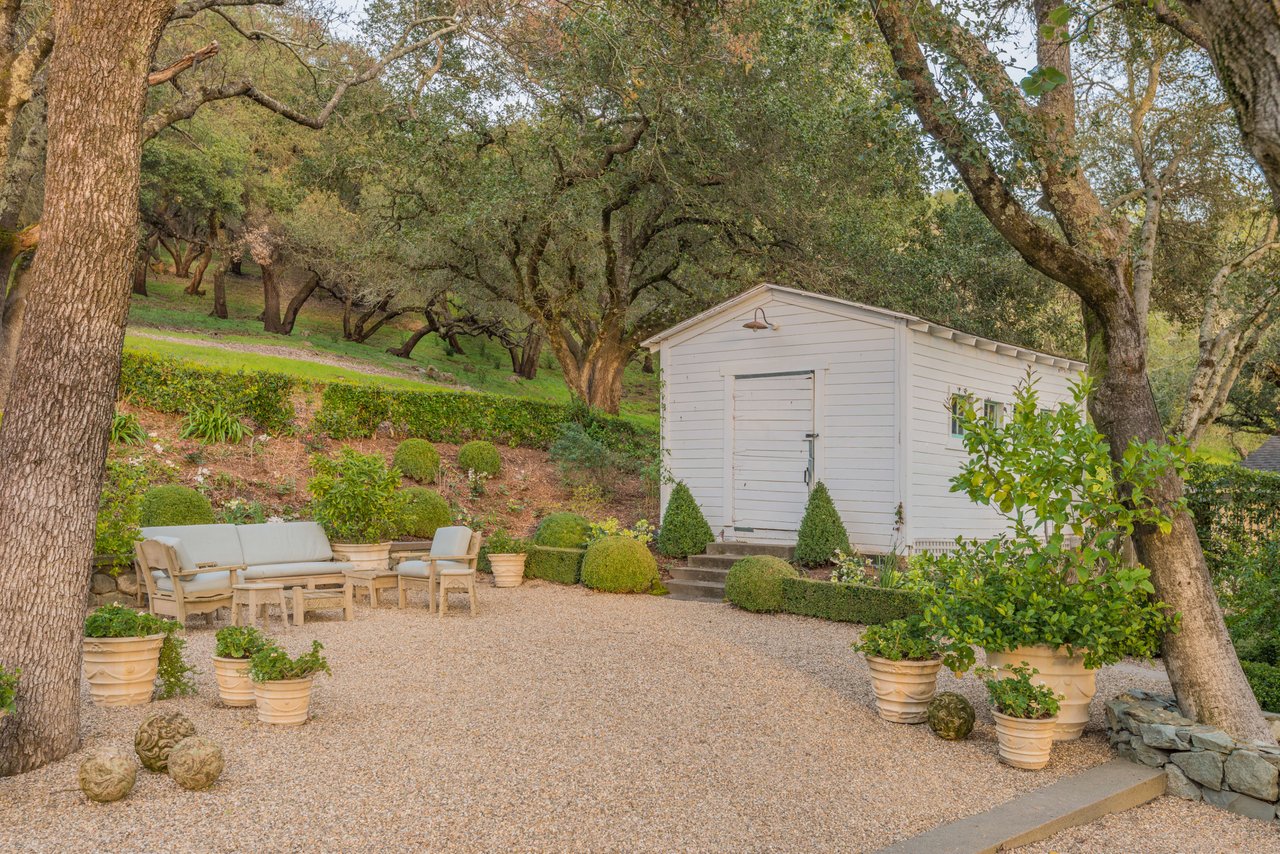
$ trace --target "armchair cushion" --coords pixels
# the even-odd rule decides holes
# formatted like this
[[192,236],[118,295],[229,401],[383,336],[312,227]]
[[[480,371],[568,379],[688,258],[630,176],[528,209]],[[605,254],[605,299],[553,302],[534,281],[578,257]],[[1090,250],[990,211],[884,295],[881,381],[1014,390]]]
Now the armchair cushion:
[[[182,588],[185,596],[203,596],[221,593],[231,594],[232,590],[231,572],[227,571],[205,573],[187,578],[182,581]],[[157,590],[171,593],[174,589],[172,580],[166,573],[154,569],[152,576]]]
[[213,563],[220,566],[245,564],[245,560],[235,526],[228,524],[167,526],[143,527],[140,532],[143,538],[170,537],[180,539],[193,563]]
[[[234,526],[232,537],[237,537],[245,558],[240,562],[250,566],[310,562],[330,561],[334,557],[329,542],[320,524],[309,521],[254,524]],[[329,571],[342,572],[342,567],[334,567]]]
[[472,531],[464,526],[451,526],[438,529],[433,536],[430,555],[438,557],[450,557],[468,554]]
[[[429,577],[430,571],[430,562],[420,560],[402,561],[395,569],[398,574],[410,577],[423,578]],[[459,561],[442,560],[435,563],[439,574],[468,574],[473,571],[466,563]]]
[[297,576],[326,575],[341,574],[345,571],[355,569],[354,563],[334,561],[296,561],[276,563],[251,565],[238,573],[244,581],[269,581],[274,578]]

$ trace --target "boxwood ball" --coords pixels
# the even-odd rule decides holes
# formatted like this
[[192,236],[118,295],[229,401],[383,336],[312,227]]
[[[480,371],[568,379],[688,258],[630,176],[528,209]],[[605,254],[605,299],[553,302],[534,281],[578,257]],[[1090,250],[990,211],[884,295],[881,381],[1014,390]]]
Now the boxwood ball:
[[109,746],[93,749],[81,762],[78,769],[78,782],[85,795],[93,801],[105,803],[115,801],[125,797],[132,789],[136,780],[137,763],[124,749]]
[[954,692],[942,692],[935,696],[928,708],[927,716],[928,723],[933,732],[945,740],[963,740],[973,731],[975,714],[972,704],[963,696]]
[[135,737],[135,750],[144,767],[154,772],[162,772],[166,770],[170,752],[175,745],[184,739],[197,733],[192,721],[183,714],[176,712],[153,712],[142,721]]
[[210,739],[198,736],[193,736],[180,741],[169,754],[168,769],[169,775],[182,787],[191,790],[200,790],[208,788],[218,779],[224,768],[224,759],[221,747]]

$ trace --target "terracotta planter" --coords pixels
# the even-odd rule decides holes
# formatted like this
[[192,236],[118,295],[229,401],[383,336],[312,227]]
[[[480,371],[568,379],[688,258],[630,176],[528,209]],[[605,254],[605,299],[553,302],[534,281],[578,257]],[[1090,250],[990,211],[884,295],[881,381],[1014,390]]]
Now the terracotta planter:
[[334,543],[331,547],[336,560],[353,563],[356,570],[383,572],[389,571],[389,559],[391,542],[370,544],[342,544]]
[[309,705],[313,684],[313,676],[307,678],[253,683],[259,722],[280,725],[301,725],[307,721],[309,713]]
[[1068,656],[1064,651],[1046,646],[1019,647],[1007,652],[986,652],[988,664],[1000,671],[999,677],[1011,675],[1007,669],[1025,662],[1040,672],[1031,678],[1034,683],[1046,685],[1062,697],[1054,738],[1055,742],[1079,739],[1089,718],[1089,705],[1096,692],[1096,670],[1084,667],[1082,655]]
[[224,706],[233,707],[247,707],[255,704],[255,696],[254,685],[248,674],[250,659],[229,658],[212,656],[213,666],[221,700]]
[[937,674],[941,665],[941,659],[926,661],[896,661],[865,655],[869,667],[878,710],[883,719],[890,722],[911,724],[922,723],[927,719],[928,705],[935,695]]
[[156,634],[147,637],[117,638],[83,638],[83,672],[90,685],[91,698],[97,706],[132,706],[150,703],[158,668],[158,660],[164,634]]
[[522,553],[516,554],[490,554],[489,559],[494,579],[494,586],[502,588],[519,586],[523,582],[525,564],[527,555]]
[[1028,770],[1038,770],[1048,764],[1053,743],[1057,717],[1030,720],[1010,717],[993,710],[997,731],[999,756],[1001,761],[1011,766]]

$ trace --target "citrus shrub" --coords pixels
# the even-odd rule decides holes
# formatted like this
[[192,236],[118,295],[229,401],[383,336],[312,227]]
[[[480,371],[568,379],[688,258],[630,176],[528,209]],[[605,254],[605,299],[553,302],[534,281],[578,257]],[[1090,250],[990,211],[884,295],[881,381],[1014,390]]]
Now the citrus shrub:
[[432,538],[438,528],[448,526],[451,521],[451,510],[447,500],[436,492],[423,487],[410,487],[400,490],[403,499],[404,513],[403,535],[428,539]]
[[420,483],[434,483],[440,470],[440,455],[431,442],[423,439],[407,439],[398,445],[393,458],[393,465],[407,477]]
[[658,535],[657,544],[658,552],[667,557],[685,557],[703,552],[714,539],[714,534],[688,488],[683,482],[678,482],[672,490]]
[[460,469],[490,476],[495,476],[500,473],[502,466],[501,458],[495,446],[491,442],[476,440],[463,445],[458,454],[458,464]]
[[738,607],[755,612],[776,612],[782,610],[782,579],[799,577],[798,571],[789,563],[778,557],[761,555],[747,557],[734,563],[727,576],[725,587],[725,599]]
[[[533,545],[561,549],[583,549],[590,534],[590,522],[578,513],[560,512],[545,517],[539,525],[532,539]],[[532,548],[526,562],[526,575],[531,578],[539,578],[564,584],[576,584],[579,580],[579,571],[583,555],[581,551],[558,552]]]
[[820,566],[830,562],[837,550],[847,554],[853,551],[846,530],[824,483],[818,480],[810,494],[798,533],[795,554],[796,562],[803,566]]
[[150,488],[143,495],[139,510],[139,524],[144,527],[214,524],[215,520],[212,505],[208,498],[191,488],[176,484],[168,484]]
[[590,588],[606,592],[623,593],[637,593],[648,592],[659,582],[659,576],[656,561],[646,546],[633,538],[618,535],[602,538],[589,547],[583,559],[581,576],[583,583]]

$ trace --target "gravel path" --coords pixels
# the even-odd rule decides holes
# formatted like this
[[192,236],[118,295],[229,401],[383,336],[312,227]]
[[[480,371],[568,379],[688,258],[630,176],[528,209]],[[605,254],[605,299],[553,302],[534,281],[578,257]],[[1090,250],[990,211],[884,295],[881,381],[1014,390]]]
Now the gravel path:
[[[970,741],[946,744],[922,728],[883,723],[872,711],[866,665],[847,649],[858,630],[851,626],[791,616],[757,616],[719,605],[601,594],[534,582],[514,590],[480,589],[481,616],[439,619],[420,610],[359,609],[353,624],[319,615],[283,636],[295,653],[316,637],[324,642],[336,675],[319,681],[308,726],[278,730],[257,724],[253,709],[221,709],[209,665],[213,632],[202,627],[190,630],[189,651],[201,667],[199,696],[159,704],[182,710],[226,750],[227,771],[209,793],[185,793],[165,777],[142,771],[129,799],[109,806],[89,804],[75,788],[77,755],[21,777],[0,780],[0,851],[400,851],[427,847],[455,850],[818,850],[867,851],[974,812],[1107,759],[1099,719],[1081,741],[1059,746],[1045,772],[1021,772],[998,764],[990,715],[979,701],[979,726]],[[1275,835],[1219,811],[1162,801],[1140,813],[1152,821],[1179,820],[1170,845],[1152,844],[1125,819],[1089,826],[1086,846],[1067,834],[1057,850],[1244,850]],[[149,708],[98,710],[84,701],[85,745],[131,745],[133,729]],[[1159,688],[1159,673],[1101,674],[1100,695],[1109,697],[1122,683]],[[943,686],[981,700],[981,687],[974,678],[958,683],[944,672]]]

